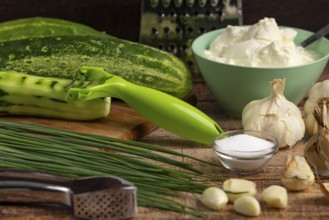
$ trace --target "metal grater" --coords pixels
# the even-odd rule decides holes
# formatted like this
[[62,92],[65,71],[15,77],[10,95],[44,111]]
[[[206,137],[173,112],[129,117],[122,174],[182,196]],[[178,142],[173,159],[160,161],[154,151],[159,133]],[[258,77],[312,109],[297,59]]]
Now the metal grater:
[[242,0],[157,0],[144,0],[142,3],[141,26],[139,42],[158,48],[172,53],[183,60],[191,70],[194,80],[201,79],[199,71],[196,65],[194,65],[194,61],[192,53],[190,49],[193,40],[200,35],[209,31],[225,27],[228,25],[242,25]]

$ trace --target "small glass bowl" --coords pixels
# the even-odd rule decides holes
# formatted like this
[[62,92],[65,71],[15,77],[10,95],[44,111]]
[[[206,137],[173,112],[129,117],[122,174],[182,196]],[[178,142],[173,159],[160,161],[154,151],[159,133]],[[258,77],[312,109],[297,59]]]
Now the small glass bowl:
[[[265,132],[258,131],[242,130],[235,130],[222,133],[218,135],[214,138],[213,145],[214,150],[222,164],[226,168],[234,172],[241,174],[249,174],[256,173],[262,170],[267,163],[277,152],[279,148],[279,143],[277,139],[273,136]],[[251,147],[245,145],[249,145],[252,143],[244,143],[235,139],[235,143],[234,147],[230,148],[227,146],[223,146],[220,140],[241,134],[245,134],[265,140],[264,145],[262,145],[261,150],[253,150],[251,148],[244,150],[243,147]]]

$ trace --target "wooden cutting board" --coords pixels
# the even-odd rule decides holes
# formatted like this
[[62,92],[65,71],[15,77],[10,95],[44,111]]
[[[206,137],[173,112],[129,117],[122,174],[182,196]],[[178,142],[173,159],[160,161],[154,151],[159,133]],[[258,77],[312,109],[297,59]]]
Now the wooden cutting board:
[[107,118],[91,121],[73,121],[54,119],[32,117],[20,116],[0,116],[0,120],[6,120],[10,121],[34,124],[69,130],[80,132],[90,133],[100,135],[110,136],[112,137],[130,140],[137,140],[145,136],[158,127],[138,114],[126,104],[118,100],[112,100],[111,108],[111,112]]

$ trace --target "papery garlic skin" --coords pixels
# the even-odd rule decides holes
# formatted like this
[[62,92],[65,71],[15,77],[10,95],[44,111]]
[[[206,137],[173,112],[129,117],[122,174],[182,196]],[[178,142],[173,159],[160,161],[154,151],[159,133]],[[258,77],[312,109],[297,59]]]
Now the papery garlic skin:
[[305,131],[305,126],[300,109],[293,103],[286,99],[283,94],[285,83],[285,79],[275,79],[271,81],[272,91],[271,96],[265,98],[260,100],[255,100],[248,103],[244,108],[242,114],[242,123],[244,130],[255,130],[260,131],[267,132],[271,134],[278,139],[280,148],[288,146],[292,146],[304,137]]
[[328,107],[329,100],[325,99],[322,99],[322,103],[315,104],[314,113],[314,117],[318,125],[318,131],[313,135],[311,137],[307,142],[304,151],[304,156],[306,160],[312,167],[318,175],[323,176],[329,176],[329,128],[328,111]]
[[315,182],[315,178],[313,173],[307,162],[303,156],[293,156],[289,155],[287,158],[286,165],[284,169],[283,175],[281,179],[283,186],[289,190],[294,191],[300,191],[305,190]]
[[[324,81],[316,83],[312,86],[309,92],[308,97],[304,105],[304,111],[305,117],[304,121],[305,123],[306,131],[309,135],[313,135],[317,133],[318,129],[318,124],[315,119],[313,114],[314,110],[316,104],[320,102],[324,99],[329,99],[329,80],[324,80]],[[329,112],[327,115],[328,121],[329,119]]]

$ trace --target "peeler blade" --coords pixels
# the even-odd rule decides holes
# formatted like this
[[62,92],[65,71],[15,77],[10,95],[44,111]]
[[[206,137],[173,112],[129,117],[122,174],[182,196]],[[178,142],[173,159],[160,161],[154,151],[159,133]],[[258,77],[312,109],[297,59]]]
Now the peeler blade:
[[106,80],[112,77],[113,77],[113,75],[103,71],[103,68],[95,67],[82,66],[78,75],[77,73],[75,76],[66,88],[66,92],[67,92],[72,88],[86,88],[92,86],[103,84]]

